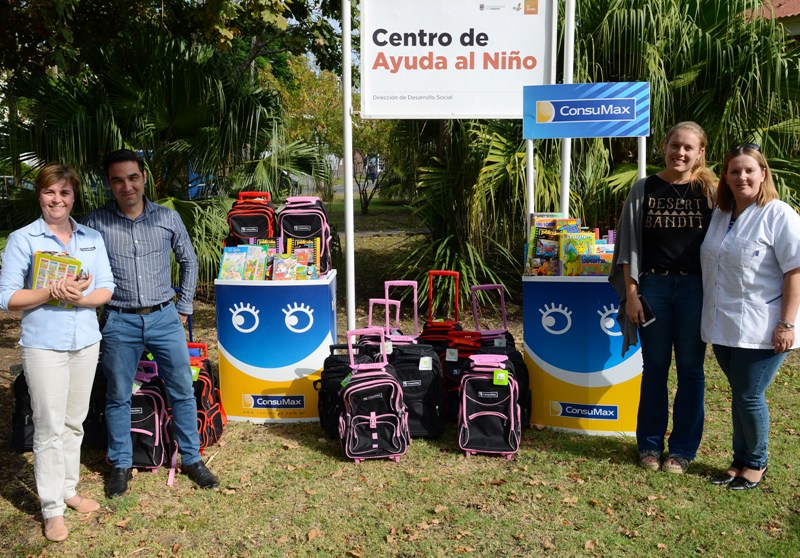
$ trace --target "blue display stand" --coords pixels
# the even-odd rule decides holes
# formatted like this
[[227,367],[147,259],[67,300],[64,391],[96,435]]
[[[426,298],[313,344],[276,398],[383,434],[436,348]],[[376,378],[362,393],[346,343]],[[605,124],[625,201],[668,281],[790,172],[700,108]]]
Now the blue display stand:
[[642,367],[641,351],[638,345],[629,348],[626,356],[622,356],[622,333],[616,318],[619,307],[619,299],[605,277],[525,276],[523,280],[523,296],[525,357],[530,373],[533,398],[532,423],[538,426],[548,426],[594,434],[635,434]]
[[318,416],[317,395],[312,384],[320,375],[324,360],[330,354],[329,347],[337,338],[336,301],[336,270],[331,270],[323,279],[300,281],[234,281],[216,280],[216,314],[220,369],[220,386],[223,405],[230,419],[257,422],[288,420],[316,420]]

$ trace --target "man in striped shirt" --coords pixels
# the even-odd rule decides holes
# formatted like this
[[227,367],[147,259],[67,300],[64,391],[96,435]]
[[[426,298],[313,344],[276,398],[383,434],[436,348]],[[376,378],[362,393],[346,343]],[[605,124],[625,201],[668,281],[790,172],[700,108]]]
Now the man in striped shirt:
[[[109,153],[104,160],[104,168],[108,183],[115,200],[86,216],[83,223],[101,233],[105,242],[117,288],[112,299],[105,307],[102,318],[101,360],[108,382],[106,413],[108,436],[107,458],[113,468],[106,481],[106,492],[109,499],[127,492],[133,461],[131,437],[131,389],[139,360],[145,348],[154,355],[160,377],[164,380],[170,399],[183,472],[202,488],[215,488],[219,482],[200,459],[197,413],[184,326],[192,310],[192,303],[197,281],[197,259],[186,229],[176,211],[154,204],[143,195],[147,177],[142,157],[132,151],[124,149]],[[180,266],[180,293],[175,304],[170,274],[172,253]]]

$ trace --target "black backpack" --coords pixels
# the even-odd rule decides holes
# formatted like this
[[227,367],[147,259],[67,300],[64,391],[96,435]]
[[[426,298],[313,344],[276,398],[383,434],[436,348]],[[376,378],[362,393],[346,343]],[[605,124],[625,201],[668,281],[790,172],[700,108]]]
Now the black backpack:
[[[313,385],[318,394],[318,410],[320,425],[330,439],[339,439],[339,419],[342,409],[341,389],[343,380],[351,373],[350,358],[347,352],[348,344],[332,344],[330,348],[330,354],[324,361],[320,379],[314,381]],[[366,354],[363,346],[355,345],[353,350],[357,352],[354,356],[355,364],[362,364],[372,362],[372,358]]]
[[13,449],[18,453],[22,453],[32,451],[33,447],[34,426],[32,415],[31,399],[29,394],[27,382],[24,373],[20,372],[13,383],[14,403],[12,414],[12,434],[11,441]]
[[443,379],[441,362],[438,355],[430,345],[418,344],[394,344],[393,349],[389,356],[389,362],[394,368],[395,374],[403,390],[403,399],[407,409],[409,431],[412,437],[438,437],[442,435],[444,428]]
[[255,243],[255,240],[275,237],[276,231],[275,207],[268,192],[240,192],[237,199],[233,204],[227,215],[227,220],[229,227],[229,235],[223,242],[223,246],[234,246]]
[[168,395],[163,380],[157,376],[157,368],[154,362],[140,361],[136,379],[143,384],[131,397],[131,437],[133,453],[132,467],[154,471],[160,467],[166,467],[170,470],[168,484],[172,484],[177,464],[178,447],[171,416]]
[[211,361],[207,358],[195,359],[193,365],[199,368],[198,376],[193,385],[196,400],[198,432],[201,452],[209,446],[218,442],[222,435],[224,428],[227,423],[227,416],[222,405],[218,379],[213,369]]
[[326,210],[324,204],[317,196],[297,196],[287,198],[284,206],[280,208],[277,217],[276,231],[278,236],[282,237],[286,252],[290,252],[288,239],[292,239],[294,245],[319,239],[319,262],[314,262],[321,277],[332,269],[331,242],[331,232]]

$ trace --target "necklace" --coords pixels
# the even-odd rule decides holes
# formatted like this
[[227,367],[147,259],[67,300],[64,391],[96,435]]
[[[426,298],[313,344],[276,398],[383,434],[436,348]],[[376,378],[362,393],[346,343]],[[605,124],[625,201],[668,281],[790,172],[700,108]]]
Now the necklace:
[[674,183],[670,183],[670,184],[678,199],[676,203],[676,208],[680,209],[681,208],[685,207],[686,202],[685,199],[691,190],[691,185],[687,183],[688,184],[684,184],[685,188],[682,194],[680,193],[678,189]]

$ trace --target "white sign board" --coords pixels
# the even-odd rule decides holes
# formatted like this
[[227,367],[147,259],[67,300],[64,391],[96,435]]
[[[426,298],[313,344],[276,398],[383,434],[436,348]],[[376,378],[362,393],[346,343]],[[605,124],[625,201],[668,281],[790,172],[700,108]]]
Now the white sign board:
[[544,85],[551,61],[550,19],[553,0],[496,1],[460,0],[363,0],[361,4],[361,117],[369,118],[523,118],[523,85]]

